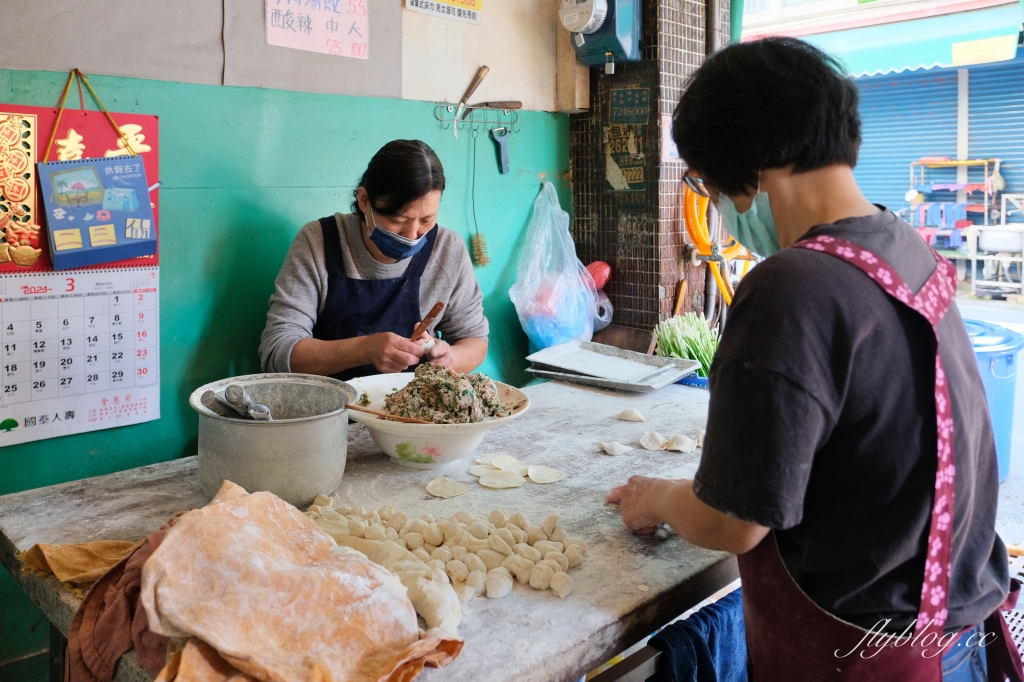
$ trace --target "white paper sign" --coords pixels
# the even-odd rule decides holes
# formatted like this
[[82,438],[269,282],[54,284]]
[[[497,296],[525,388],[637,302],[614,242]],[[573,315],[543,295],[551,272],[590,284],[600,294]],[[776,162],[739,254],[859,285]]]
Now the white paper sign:
[[20,443],[155,420],[160,416],[159,315],[159,267],[0,275],[0,385],[0,447]]
[[480,24],[482,5],[482,0],[406,0],[406,8],[416,12],[474,24]]
[[266,41],[270,45],[367,60],[369,56],[368,14],[367,0],[266,0]]

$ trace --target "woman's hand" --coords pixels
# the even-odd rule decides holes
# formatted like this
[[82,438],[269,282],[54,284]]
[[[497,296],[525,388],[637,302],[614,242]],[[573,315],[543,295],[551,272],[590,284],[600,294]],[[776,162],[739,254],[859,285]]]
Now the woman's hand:
[[419,343],[390,332],[385,332],[362,337],[366,345],[365,349],[367,360],[382,373],[393,373],[402,372],[419,362],[424,353],[423,346]]
[[652,501],[653,489],[660,480],[641,476],[632,476],[626,484],[612,489],[607,496],[607,501],[619,504],[624,523],[629,529],[639,534],[649,534],[654,532],[661,520],[652,510]]
[[438,364],[450,369],[454,369],[456,360],[455,354],[451,350],[451,346],[446,342],[440,339],[435,339],[424,332],[416,343],[424,344],[433,340],[433,347],[424,353],[424,358],[433,363]]

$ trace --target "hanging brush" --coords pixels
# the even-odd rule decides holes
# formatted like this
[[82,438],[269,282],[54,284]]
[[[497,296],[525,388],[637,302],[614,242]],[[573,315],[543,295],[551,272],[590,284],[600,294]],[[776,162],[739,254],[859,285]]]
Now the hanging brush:
[[478,132],[474,129],[473,134],[472,182],[471,195],[472,209],[475,233],[470,236],[470,243],[472,259],[475,264],[480,267],[486,267],[490,261],[484,236],[480,233],[477,220],[476,209],[475,179],[476,175],[476,144],[478,136]]

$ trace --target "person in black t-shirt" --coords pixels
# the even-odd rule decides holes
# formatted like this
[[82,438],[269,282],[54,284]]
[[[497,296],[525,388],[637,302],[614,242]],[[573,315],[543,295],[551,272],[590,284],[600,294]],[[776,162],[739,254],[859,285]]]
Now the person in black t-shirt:
[[[791,245],[823,236],[844,241],[888,263],[914,293],[936,272],[936,258],[911,226],[863,196],[853,176],[860,142],[857,88],[832,59],[796,39],[775,38],[730,46],[706,59],[673,114],[673,138],[687,167],[686,184],[716,203],[727,228],[745,247],[765,258],[740,283],[710,373],[709,416],[701,463],[693,481],[635,477],[608,493],[631,530],[647,534],[664,521],[689,542],[711,549],[775,558],[808,601],[852,628],[913,635],[920,611],[937,476],[936,341],[948,384],[953,423],[954,499],[949,584],[939,632],[977,634],[970,631],[997,610],[1008,594],[1007,552],[994,527],[998,490],[996,457],[987,403],[970,342],[955,304],[935,327],[857,268],[829,254]],[[985,664],[977,646],[945,650],[945,664],[970,680]],[[761,653],[764,671],[791,664],[795,680],[806,661],[786,644],[793,633],[778,633],[774,647],[793,659],[788,663]],[[749,644],[755,583],[756,571],[743,575]],[[829,646],[810,637],[802,642],[803,651]],[[843,679],[847,659],[838,659],[833,679]],[[785,603],[781,609],[803,610],[804,604]],[[872,672],[872,680],[896,679]]]

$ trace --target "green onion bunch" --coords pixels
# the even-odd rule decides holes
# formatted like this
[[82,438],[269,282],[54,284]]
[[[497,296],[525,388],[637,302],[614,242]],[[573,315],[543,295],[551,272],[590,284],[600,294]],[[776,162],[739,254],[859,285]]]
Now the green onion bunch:
[[710,330],[703,315],[690,312],[683,315],[672,317],[658,324],[655,329],[656,341],[655,353],[660,356],[672,357],[700,361],[700,367],[697,371],[698,376],[706,378],[719,343],[718,332]]

